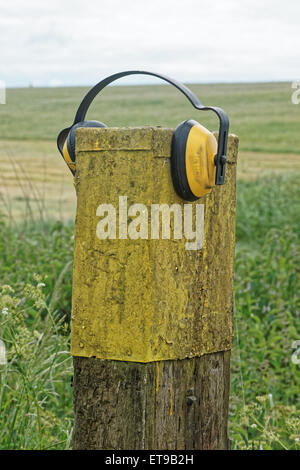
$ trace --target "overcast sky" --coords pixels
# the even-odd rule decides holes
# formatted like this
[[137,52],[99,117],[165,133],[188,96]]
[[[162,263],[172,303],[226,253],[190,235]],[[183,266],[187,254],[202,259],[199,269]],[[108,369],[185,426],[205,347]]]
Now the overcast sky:
[[[0,79],[8,86],[91,85],[107,75],[119,71],[137,68],[164,73],[186,82],[210,82],[295,80],[300,78],[300,0],[95,0],[81,1],[59,0],[20,0],[6,1],[0,0]],[[121,80],[123,84],[142,82],[142,77]]]

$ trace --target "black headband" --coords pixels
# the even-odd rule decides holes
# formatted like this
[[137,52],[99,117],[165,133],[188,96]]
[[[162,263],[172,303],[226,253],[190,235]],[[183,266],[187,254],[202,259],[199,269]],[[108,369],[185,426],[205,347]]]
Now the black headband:
[[118,79],[130,75],[148,75],[157,77],[171,84],[184,94],[196,109],[205,111],[210,110],[216,113],[219,119],[219,125],[218,148],[217,154],[215,158],[216,168],[216,184],[223,184],[224,181],[227,145],[229,126],[229,120],[227,115],[221,108],[217,107],[204,106],[193,92],[181,83],[166,76],[146,71],[126,71],[114,74],[102,80],[92,88],[91,88],[83,99],[77,111],[73,125],[74,125],[85,120],[85,117],[90,105],[99,92],[108,85]]

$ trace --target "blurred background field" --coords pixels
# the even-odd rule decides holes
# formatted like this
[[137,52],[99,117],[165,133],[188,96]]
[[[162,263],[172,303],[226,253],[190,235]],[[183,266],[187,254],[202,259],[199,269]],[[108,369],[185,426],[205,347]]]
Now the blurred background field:
[[[78,104],[85,92],[85,88],[8,89],[6,106],[0,106],[0,275],[2,287],[0,291],[0,338],[6,345],[7,364],[0,365],[0,448],[68,448],[72,424],[72,363],[68,350],[72,278],[73,229],[76,201],[72,178],[56,148],[56,136],[60,129],[71,124]],[[229,422],[231,449],[300,449],[299,384],[299,365],[292,362],[293,343],[299,339],[300,285],[300,159],[299,106],[291,105],[291,89],[289,83],[264,83],[259,84],[191,85],[191,89],[207,104],[223,107],[231,118],[231,132],[239,136],[240,146],[238,165],[235,297],[235,345],[232,358],[231,401]],[[89,118],[103,121],[110,126],[160,125],[174,127],[184,119],[194,118],[213,130],[217,128],[215,116],[195,111],[178,92],[167,86],[121,86],[107,89],[95,102],[89,113]]]
[[[45,216],[63,219],[73,218],[76,201],[68,170],[56,150],[56,138],[59,130],[72,123],[78,105],[88,88],[70,87],[68,88],[28,88],[7,90],[7,105],[0,107],[0,158],[1,172],[0,207],[6,204],[4,211],[9,211],[22,217],[30,211],[29,200],[37,212],[43,212]],[[270,173],[276,174],[300,171],[299,155],[300,151],[299,116],[299,107],[291,104],[291,87],[289,83],[263,83],[259,84],[190,85],[191,89],[207,104],[223,107],[230,116],[231,124],[230,130],[239,136],[240,146],[238,173],[239,179],[250,180],[265,176]],[[113,86],[105,89],[91,107],[88,118],[103,121],[109,126],[129,126],[158,125],[174,127],[183,120],[191,118],[198,120],[214,131],[218,125],[216,117],[211,113],[195,111],[185,97],[172,87],[166,85],[154,86],[139,86]]]

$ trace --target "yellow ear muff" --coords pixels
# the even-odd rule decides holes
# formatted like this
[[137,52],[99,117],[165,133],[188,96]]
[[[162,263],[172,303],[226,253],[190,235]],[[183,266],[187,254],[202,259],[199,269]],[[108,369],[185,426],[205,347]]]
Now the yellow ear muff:
[[172,141],[172,150],[171,165],[173,182],[175,189],[179,196],[188,201],[193,201],[209,193],[215,184],[216,175],[215,156],[217,152],[217,143],[216,139],[212,133],[194,120],[188,120],[180,124],[175,130]]
[[187,180],[191,191],[197,198],[199,198],[210,192],[215,183],[216,173],[216,168],[214,158],[217,152],[217,141],[213,134],[200,124],[196,124],[191,127],[187,140],[186,145],[185,159]]
[[66,139],[63,146],[62,153],[64,159],[70,169],[73,174],[75,173],[75,162],[73,162],[70,156],[68,149],[67,140],[69,139]]
[[76,166],[75,161],[76,159],[75,144],[75,135],[76,129],[81,128],[89,127],[98,128],[103,128],[107,126],[105,124],[97,121],[83,121],[76,124],[68,128],[62,130],[59,134],[57,140],[57,145],[60,152],[72,173],[75,176]]

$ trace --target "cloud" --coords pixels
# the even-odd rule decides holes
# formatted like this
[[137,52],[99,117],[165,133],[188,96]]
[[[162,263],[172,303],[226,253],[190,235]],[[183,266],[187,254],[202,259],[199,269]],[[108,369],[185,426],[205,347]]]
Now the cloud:
[[[242,2],[238,0],[211,1],[205,0],[152,0],[139,0],[63,1],[53,0],[48,4],[33,0],[24,1],[16,0],[9,5],[0,0],[1,13],[0,26],[0,40],[1,60],[0,79],[5,81],[8,86],[25,86],[35,82],[45,86],[52,83],[75,84],[92,84],[106,75],[124,69],[138,68],[157,71],[187,82],[275,80],[290,80],[298,78],[300,39],[298,22],[300,9],[299,0],[291,0],[282,7],[282,2],[275,0],[246,0]],[[141,80],[130,78],[127,82]]]

